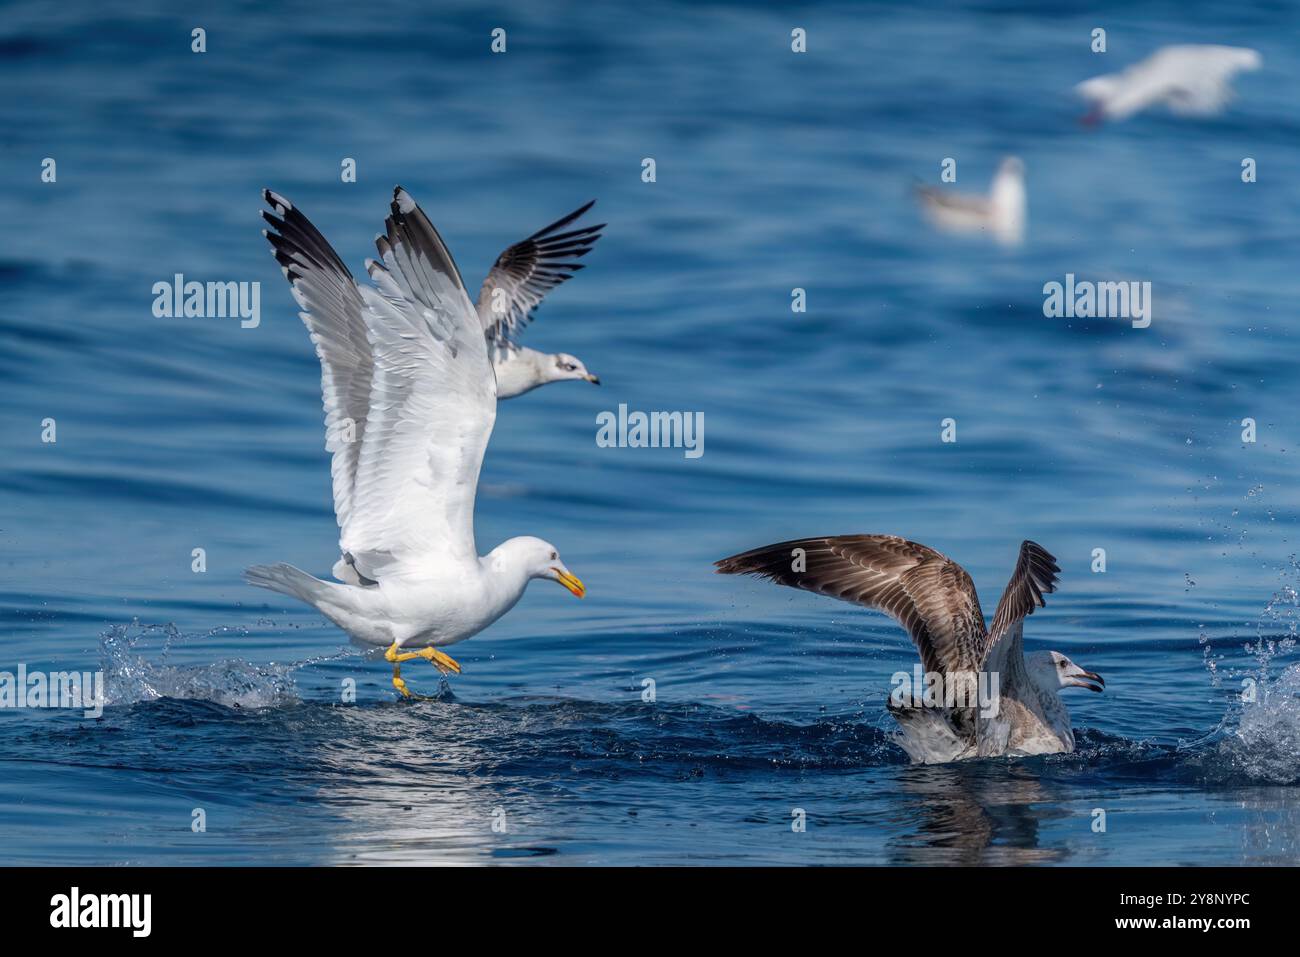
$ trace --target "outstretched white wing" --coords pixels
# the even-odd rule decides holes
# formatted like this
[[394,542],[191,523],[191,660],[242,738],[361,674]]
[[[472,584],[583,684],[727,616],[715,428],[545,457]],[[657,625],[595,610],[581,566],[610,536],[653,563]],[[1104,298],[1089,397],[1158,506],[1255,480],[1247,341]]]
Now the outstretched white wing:
[[276,232],[263,231],[302,311],[299,316],[307,327],[321,364],[321,381],[326,431],[326,448],[332,455],[331,467],[335,513],[340,529],[348,524],[352,510],[354,480],[368,413],[372,373],[370,349],[363,314],[366,310],[360,291],[348,269],[314,225],[284,197],[265,189],[262,197],[275,212],[262,211],[263,218]]
[[378,580],[386,574],[417,572],[422,561],[477,560],[473,530],[475,492],[483,456],[495,420],[496,385],[481,326],[455,264],[435,228],[405,190],[396,189],[385,234],[375,241],[384,262],[367,261],[367,270],[379,289],[359,288],[367,308],[363,314],[373,363],[366,427],[361,441],[351,509],[340,544],[363,576]]

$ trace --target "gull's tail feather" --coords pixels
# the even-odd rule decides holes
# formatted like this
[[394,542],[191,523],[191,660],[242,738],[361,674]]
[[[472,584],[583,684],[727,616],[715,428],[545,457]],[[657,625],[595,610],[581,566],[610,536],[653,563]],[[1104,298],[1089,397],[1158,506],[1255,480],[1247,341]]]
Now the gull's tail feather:
[[899,733],[891,738],[909,755],[913,763],[929,764],[951,762],[974,754],[974,714],[968,709],[950,709],[925,706],[918,702],[898,704],[891,700],[887,704],[888,710],[898,723]]
[[278,563],[273,565],[258,565],[247,568],[244,573],[244,580],[251,585],[294,597],[314,607],[332,586],[287,563]]

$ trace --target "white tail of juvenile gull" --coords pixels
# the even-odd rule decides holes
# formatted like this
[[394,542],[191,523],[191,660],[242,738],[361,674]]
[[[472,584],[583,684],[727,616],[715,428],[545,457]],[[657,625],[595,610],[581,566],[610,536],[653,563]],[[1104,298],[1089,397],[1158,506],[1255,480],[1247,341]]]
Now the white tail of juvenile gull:
[[1075,743],[1068,713],[1058,694],[1063,687],[1082,687],[1101,692],[1103,680],[1057,651],[1024,655],[1022,645],[1023,620],[1054,591],[1059,568],[1050,553],[1032,541],[1024,542],[1014,571],[995,612],[991,626],[987,628],[972,579],[961,566],[929,547],[889,535],[853,535],[795,540],[758,548],[716,562],[718,573],[753,575],[883,611],[904,626],[915,644],[925,671],[954,681],[966,676],[998,675],[996,713],[984,714],[981,709],[936,707],[920,699],[889,707],[901,727],[900,744],[917,763],[938,763],[979,756],[1017,756],[1074,751]]

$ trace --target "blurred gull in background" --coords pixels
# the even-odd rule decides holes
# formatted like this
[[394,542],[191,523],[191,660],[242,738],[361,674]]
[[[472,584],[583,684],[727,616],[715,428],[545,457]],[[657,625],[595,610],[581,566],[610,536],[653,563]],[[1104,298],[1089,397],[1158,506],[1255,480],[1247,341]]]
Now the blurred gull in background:
[[1230,82],[1238,72],[1258,70],[1262,62],[1259,52],[1249,48],[1214,45],[1176,45],[1161,48],[1144,60],[1118,73],[1101,75],[1077,84],[1076,91],[1092,104],[1092,109],[1084,118],[1085,123],[1097,123],[1103,119],[1122,120],[1155,105],[1164,104],[1176,113],[1184,115],[1211,115],[1220,111],[1234,96]]
[[1006,246],[1019,245],[1023,240],[1026,217],[1027,198],[1024,181],[1024,164],[1018,157],[1005,157],[993,179],[987,196],[966,194],[924,186],[917,186],[916,194],[926,218],[939,230],[956,234],[983,233]]

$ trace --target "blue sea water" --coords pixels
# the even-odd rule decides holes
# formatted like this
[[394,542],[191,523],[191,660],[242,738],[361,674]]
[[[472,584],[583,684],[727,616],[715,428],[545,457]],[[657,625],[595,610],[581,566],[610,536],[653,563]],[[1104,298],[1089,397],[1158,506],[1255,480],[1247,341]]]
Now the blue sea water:
[[[0,210],[0,670],[103,670],[110,703],[98,720],[63,711],[0,710],[0,862],[9,864],[502,863],[1296,864],[1300,859],[1296,406],[1300,389],[1296,6],[984,3],[763,5],[750,3],[317,5],[8,2],[1,13]],[[605,384],[558,384],[502,405],[482,476],[476,527],[481,548],[523,532],[551,539],[590,589],[585,602],[541,582],[500,622],[454,651],[465,669],[428,702],[397,701],[384,663],[362,655],[313,610],[241,583],[245,565],[282,559],[326,576],[337,552],[315,356],[259,229],[259,189],[271,186],[307,212],[358,274],[396,182],[409,188],[443,232],[473,290],[500,249],[592,198],[607,230],[579,276],[549,296],[524,342],[579,355]],[[859,532],[904,534],[962,561],[991,611],[1025,537],[1043,543],[1063,566],[1060,590],[1026,624],[1029,647],[1058,649],[1107,677],[1106,693],[1069,698],[1081,744],[1074,755],[913,768],[889,738],[888,679],[915,661],[904,633],[880,613],[711,571],[715,558],[784,538]],[[1254,46],[1265,61],[1222,116],[1190,119],[1155,111],[1099,130],[1083,128],[1071,85],[1177,41]],[[959,189],[978,190],[1011,152],[1028,165],[1029,229],[1018,250],[934,234],[919,218],[909,191],[956,157]],[[1066,277],[1151,281],[1154,323],[1044,317],[1043,284]],[[261,282],[261,323],[153,316],[151,287],[179,272],[188,279]],[[618,408],[703,412],[705,451],[597,447],[596,416]],[[420,662],[405,675],[421,691],[441,686]],[[808,30],[808,53],[790,52],[792,28]],[[956,419],[958,442],[940,443],[940,420]],[[1090,52],[1092,28],[1107,29],[1107,53]],[[207,53],[190,52],[192,28],[207,30]],[[356,159],[358,182],[340,182],[342,158]],[[1257,160],[1258,182],[1241,182],[1242,158]],[[40,181],[43,158],[57,159],[57,183]],[[507,53],[489,52],[495,27],[507,30]],[[793,288],[806,289],[807,313],[790,311]]]

